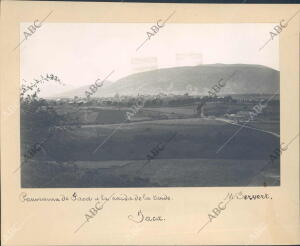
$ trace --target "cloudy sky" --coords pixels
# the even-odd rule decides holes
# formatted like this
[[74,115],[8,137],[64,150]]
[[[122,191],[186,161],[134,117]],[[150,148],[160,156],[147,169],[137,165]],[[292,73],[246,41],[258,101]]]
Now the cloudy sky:
[[[21,80],[31,81],[47,73],[52,73],[56,75],[67,85],[63,88],[59,86],[47,85],[42,90],[42,96],[52,95],[69,89],[91,84],[95,82],[97,78],[103,79],[114,69],[114,73],[108,79],[114,81],[138,70],[139,61],[155,60],[156,68],[163,68],[183,65],[212,64],[216,63],[233,64],[241,63],[246,64],[260,64],[279,70],[279,42],[277,37],[273,40],[263,49],[258,51],[270,37],[270,33],[275,25],[271,23],[263,24],[167,24],[154,36],[143,45],[138,51],[136,50],[147,38],[147,33],[154,23],[78,23],[46,23],[40,28],[20,46],[21,54]],[[31,23],[21,23],[20,39],[24,37],[23,33]],[[178,62],[178,55],[185,58]],[[202,59],[194,58],[202,56]]]

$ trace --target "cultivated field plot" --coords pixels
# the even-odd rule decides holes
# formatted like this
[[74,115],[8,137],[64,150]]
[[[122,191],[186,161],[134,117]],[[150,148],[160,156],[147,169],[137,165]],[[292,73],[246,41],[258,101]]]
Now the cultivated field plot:
[[[22,187],[163,187],[229,186],[244,186],[279,185],[279,161],[275,161],[272,165],[268,164],[269,156],[275,147],[279,145],[279,138],[266,131],[244,127],[219,153],[215,152],[241,127],[221,120],[208,118],[188,118],[186,119],[150,120],[127,123],[113,124],[82,125],[81,127],[66,134],[59,134],[47,142],[44,147],[44,151],[37,153],[35,160],[28,161],[22,168]],[[153,159],[147,161],[147,156],[155,146],[165,143],[173,133],[177,133],[175,137],[165,145],[163,151],[159,152]],[[98,150],[94,152],[103,142],[105,142]],[[114,131],[116,132],[108,139],[107,138]]]

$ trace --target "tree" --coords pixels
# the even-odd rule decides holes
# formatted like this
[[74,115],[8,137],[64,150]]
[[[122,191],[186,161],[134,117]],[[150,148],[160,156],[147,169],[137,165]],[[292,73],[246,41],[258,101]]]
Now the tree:
[[39,98],[40,88],[30,85],[22,85],[20,96],[20,105],[21,145],[22,155],[24,156],[33,146],[38,145],[44,142],[48,138],[54,139],[57,141],[62,137],[62,133],[69,129],[73,127],[77,127],[76,123],[78,119],[68,114],[62,115],[58,114],[56,110],[50,105],[48,101],[42,98]]

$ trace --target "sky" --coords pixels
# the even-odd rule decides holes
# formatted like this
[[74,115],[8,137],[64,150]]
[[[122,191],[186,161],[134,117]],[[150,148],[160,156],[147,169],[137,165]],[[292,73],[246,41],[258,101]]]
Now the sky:
[[[21,76],[20,80],[30,82],[44,75],[52,73],[60,78],[66,86],[46,84],[42,89],[41,96],[50,96],[70,89],[92,84],[98,79],[103,79],[109,74],[114,71],[108,79],[111,83],[136,71],[131,60],[144,60],[150,57],[156,59],[156,68],[164,68],[182,65],[197,65],[197,59],[192,59],[193,53],[202,57],[198,64],[213,64],[217,63],[230,64],[257,64],[267,66],[274,69],[279,70],[279,42],[277,36],[260,51],[259,50],[270,37],[270,33],[276,24],[270,23],[212,24],[166,24],[140,48],[136,50],[147,38],[147,32],[152,32],[150,28],[155,24],[152,23],[46,23],[23,42],[20,47]],[[24,37],[24,32],[31,23],[21,23],[20,40]],[[179,64],[175,54],[183,54],[187,58]]]

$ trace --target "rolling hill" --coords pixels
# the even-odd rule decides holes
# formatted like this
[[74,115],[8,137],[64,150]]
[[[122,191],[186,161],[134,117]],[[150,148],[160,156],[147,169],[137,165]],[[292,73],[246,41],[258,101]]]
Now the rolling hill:
[[[224,86],[219,94],[273,94],[279,89],[279,71],[260,65],[236,64],[213,64],[211,65],[203,65],[187,67],[179,67],[159,69],[150,71],[133,74],[120,79],[112,84],[106,83],[107,86],[99,89],[94,95],[94,97],[109,96],[114,96],[117,92],[121,95],[153,94],[164,93],[183,94],[187,92],[193,94],[206,95],[212,86],[216,85],[220,79],[227,80],[225,88]],[[64,93],[59,96],[70,97],[83,95],[88,86]]]

